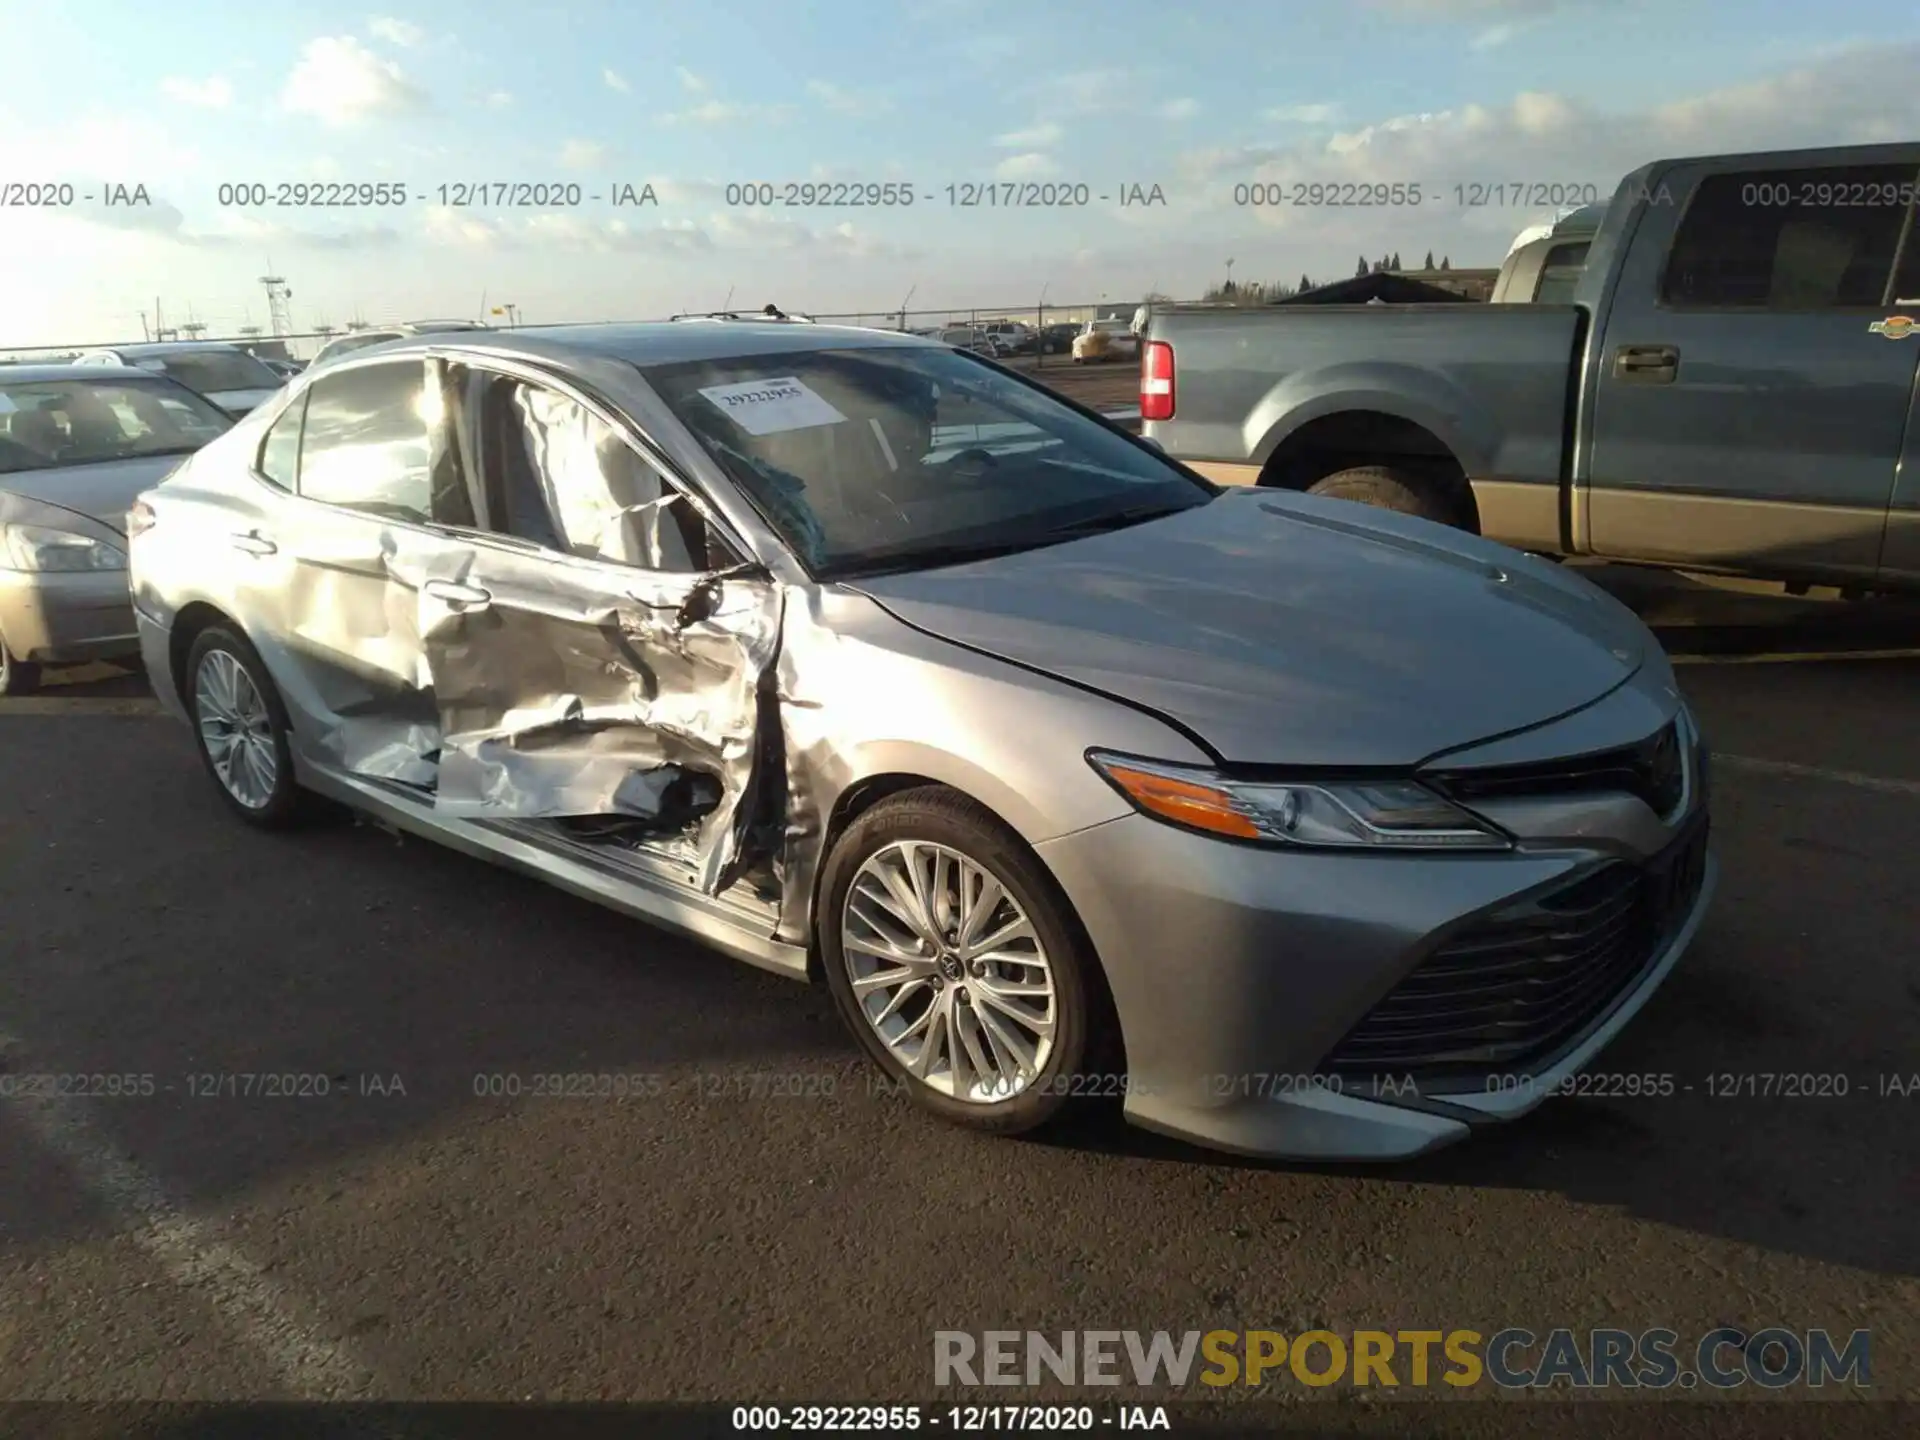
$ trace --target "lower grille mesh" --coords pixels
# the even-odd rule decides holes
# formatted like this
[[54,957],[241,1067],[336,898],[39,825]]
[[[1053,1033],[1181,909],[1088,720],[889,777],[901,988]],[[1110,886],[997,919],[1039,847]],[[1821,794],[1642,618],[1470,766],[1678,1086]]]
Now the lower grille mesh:
[[1615,861],[1522,903],[1489,915],[1445,943],[1378,1002],[1330,1054],[1321,1069],[1346,1078],[1397,1076],[1436,1079],[1483,1075],[1500,1068],[1522,1069],[1551,1060],[1628,989],[1689,913],[1704,877],[1707,842],[1704,825],[1643,867]]

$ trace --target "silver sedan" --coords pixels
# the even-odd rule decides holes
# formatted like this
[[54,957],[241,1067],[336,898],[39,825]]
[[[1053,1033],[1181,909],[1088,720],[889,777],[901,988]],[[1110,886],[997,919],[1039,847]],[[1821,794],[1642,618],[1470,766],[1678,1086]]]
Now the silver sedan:
[[227,429],[231,419],[204,399],[170,380],[140,370],[69,366],[10,366],[0,370],[0,695],[20,695],[35,689],[45,667],[135,656],[138,650],[127,576],[125,517],[135,499],[194,449]]
[[720,321],[421,336],[371,347],[299,380],[143,498],[132,519],[132,566],[143,652],[157,692],[188,723],[224,805],[257,827],[296,823],[313,792],[830,991],[857,1041],[900,1089],[951,1122],[1018,1132],[1111,1097],[1135,1123],[1216,1147],[1279,1157],[1389,1158],[1418,1154],[1530,1109],[1598,1053],[1661,984],[1693,937],[1712,891],[1705,749],[1656,640],[1629,612],[1574,574],[1411,517],[1312,496],[1215,487],[1095,415],[973,355],[912,336],[810,325]]

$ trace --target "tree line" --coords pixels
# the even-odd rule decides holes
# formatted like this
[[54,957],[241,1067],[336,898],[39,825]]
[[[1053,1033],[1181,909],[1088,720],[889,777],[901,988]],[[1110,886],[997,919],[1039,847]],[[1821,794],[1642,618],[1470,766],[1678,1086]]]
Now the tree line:
[[[1201,298],[1207,301],[1223,301],[1250,304],[1272,303],[1316,288],[1329,282],[1313,280],[1304,272],[1296,285],[1272,282],[1227,280],[1211,286]],[[1372,274],[1402,271],[1404,267],[1398,251],[1371,260],[1361,255],[1352,279]],[[1450,257],[1442,255],[1437,262],[1432,251],[1428,251],[1422,268],[1428,271],[1446,271],[1451,269]]]

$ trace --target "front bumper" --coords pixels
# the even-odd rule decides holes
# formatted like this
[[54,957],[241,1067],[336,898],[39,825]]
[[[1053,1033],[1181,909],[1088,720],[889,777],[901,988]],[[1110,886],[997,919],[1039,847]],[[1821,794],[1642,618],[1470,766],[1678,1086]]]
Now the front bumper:
[[28,572],[0,569],[0,639],[15,658],[30,663],[63,664],[122,658],[139,652],[135,621],[126,571]]
[[1103,963],[1127,1049],[1127,1118],[1140,1126],[1217,1149],[1265,1157],[1323,1160],[1390,1160],[1411,1157],[1461,1140],[1477,1125],[1512,1119],[1531,1110],[1610,1042],[1666,978],[1692,941],[1713,894],[1718,868],[1707,856],[1697,892],[1650,943],[1643,962],[1545,1057],[1522,1064],[1488,1064],[1485,1077],[1411,1083],[1343,1080],[1324,1065],[1345,1035],[1434,951],[1436,941],[1533,894],[1549,894],[1591,872],[1609,857],[1573,849],[1474,855],[1364,855],[1312,854],[1233,845],[1133,815],[1044,843],[1037,847],[1075,906]]

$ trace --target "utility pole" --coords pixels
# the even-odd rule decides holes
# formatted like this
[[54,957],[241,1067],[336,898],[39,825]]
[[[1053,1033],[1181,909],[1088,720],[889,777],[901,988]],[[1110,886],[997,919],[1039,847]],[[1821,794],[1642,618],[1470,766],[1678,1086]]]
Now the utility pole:
[[292,329],[288,304],[292,294],[283,277],[272,274],[259,277],[259,282],[265,287],[268,301],[270,332],[277,337],[290,334]]

